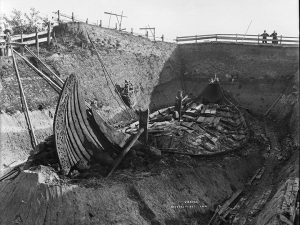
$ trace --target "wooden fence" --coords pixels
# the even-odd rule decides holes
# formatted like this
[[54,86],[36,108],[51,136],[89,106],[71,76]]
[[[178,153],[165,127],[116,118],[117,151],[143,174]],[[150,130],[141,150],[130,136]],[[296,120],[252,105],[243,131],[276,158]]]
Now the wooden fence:
[[71,15],[69,15],[65,13],[63,13],[59,10],[58,10],[55,12],[52,13],[55,14],[56,18],[56,22],[60,23],[69,22],[80,22],[85,23],[91,25],[97,26],[108,29],[115,30],[116,30],[122,33],[132,34],[132,35],[146,38],[152,41],[160,41],[164,42],[165,41],[170,42],[174,42],[174,40],[169,40],[164,37],[164,35],[160,36],[155,36],[150,34],[148,37],[147,33],[145,34],[137,33],[133,32],[133,28],[130,29],[130,31],[126,31],[126,27],[125,29],[120,29],[119,30],[117,22],[115,25],[109,26],[105,26],[104,27],[103,22],[101,19],[98,21],[97,22],[89,20],[88,18],[84,19],[77,17],[72,11]]
[[[29,34],[24,34],[12,35],[10,39],[10,43],[9,44],[13,46],[13,47],[27,45],[35,45],[37,49],[38,55],[39,53],[39,44],[47,42],[49,46],[52,38],[51,34],[51,30],[52,31],[50,22],[49,21],[47,30],[38,32],[36,28],[36,32]],[[9,46],[5,39],[6,35],[1,34],[0,37],[0,47],[1,55],[9,55]]]
[[[192,43],[213,42],[223,42],[252,44],[275,45],[295,46],[299,46],[299,37],[278,36],[276,40],[272,39],[272,37],[267,37],[267,39],[263,39],[263,38],[260,34],[256,35],[234,34],[209,34],[207,35],[203,35],[185,36],[177,37],[176,40],[177,43]],[[263,43],[263,41],[265,41],[268,43]]]

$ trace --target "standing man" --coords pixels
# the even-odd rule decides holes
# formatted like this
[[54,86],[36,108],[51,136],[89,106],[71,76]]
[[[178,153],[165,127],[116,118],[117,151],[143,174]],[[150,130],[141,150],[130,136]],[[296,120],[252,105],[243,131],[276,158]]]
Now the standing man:
[[269,36],[272,37],[273,41],[272,39],[272,44],[278,44],[277,35],[276,31],[274,29],[274,32]]
[[260,35],[264,38],[263,39],[262,43],[267,43],[267,37],[269,36],[268,32],[267,34],[265,29],[263,34]]

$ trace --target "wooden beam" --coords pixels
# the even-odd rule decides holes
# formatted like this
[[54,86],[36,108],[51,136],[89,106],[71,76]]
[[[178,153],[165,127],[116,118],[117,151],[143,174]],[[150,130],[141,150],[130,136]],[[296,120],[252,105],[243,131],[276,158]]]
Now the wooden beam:
[[15,53],[25,61],[31,68],[37,72],[39,76],[40,76],[44,79],[49,83],[51,87],[59,93],[61,92],[62,88],[57,85],[57,84],[41,71],[37,68],[31,63],[23,56],[18,53],[17,51],[13,50],[14,52]]
[[36,32],[36,37],[35,35],[36,39],[35,39],[37,51],[37,56],[39,56],[39,43],[38,32],[37,27],[35,28]]
[[118,166],[121,162],[125,156],[130,150],[131,148],[138,139],[140,136],[144,131],[144,129],[142,128],[140,128],[137,133],[133,136],[132,140],[130,141],[128,145],[118,157],[115,162],[114,166],[113,167],[107,176],[107,178],[110,177],[110,176]]
[[47,33],[48,31],[47,36],[47,45],[50,46],[51,38],[51,25],[50,21],[48,22]]
[[148,131],[149,115],[149,109],[148,109],[144,111],[140,111],[139,116],[139,126],[140,130],[142,127],[144,130],[144,131],[141,137],[143,143],[146,145],[148,144]]
[[24,48],[33,56],[44,66],[48,69],[48,70],[57,80],[60,87],[62,88],[64,84],[63,80],[50,69],[49,66],[48,66],[38,57],[25,45]]
[[31,143],[34,151],[36,149],[37,143],[33,127],[32,126],[28,111],[29,111],[28,108],[26,98],[24,93],[22,84],[19,73],[16,61],[14,55],[14,51],[12,45],[11,47],[11,52],[13,60],[14,67],[16,72],[17,79],[19,86],[20,91],[21,99],[22,104],[24,113],[25,114],[25,118],[27,122],[29,132],[31,139]]

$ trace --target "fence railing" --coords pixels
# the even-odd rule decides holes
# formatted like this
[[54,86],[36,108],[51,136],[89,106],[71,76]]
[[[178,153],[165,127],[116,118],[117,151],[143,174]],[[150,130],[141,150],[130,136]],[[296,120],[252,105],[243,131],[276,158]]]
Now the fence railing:
[[1,33],[0,38],[0,54],[1,56],[10,55],[10,51],[9,46],[11,45],[14,47],[27,45],[27,46],[31,45],[35,45],[37,49],[37,54],[39,54],[39,44],[47,42],[49,46],[52,39],[51,31],[52,33],[51,25],[49,21],[48,25],[47,30],[38,32],[36,28],[36,32],[29,34],[22,34],[14,35],[10,36],[10,40],[9,43],[6,39],[6,35]]
[[277,36],[277,39],[273,39],[272,37],[267,37],[265,40],[259,33],[258,35],[254,35],[248,34],[249,35],[241,34],[209,34],[207,35],[201,35],[185,36],[177,37],[176,40],[177,43],[192,43],[213,42],[230,42],[250,44],[273,44],[293,46],[299,46],[299,37],[281,36],[283,35]]
[[134,32],[133,33],[133,28],[127,31],[126,28],[122,28],[121,30],[117,23],[114,25],[110,26],[106,26],[104,25],[102,20],[101,19],[98,21],[97,22],[89,20],[88,18],[86,19],[84,19],[80,18],[73,13],[70,15],[63,13],[59,10],[55,12],[52,13],[56,15],[55,21],[59,23],[64,22],[80,22],[85,23],[91,25],[102,27],[107,29],[116,30],[122,33],[133,34],[131,35],[143,37],[148,39],[152,41],[159,41],[174,42],[174,40],[166,39],[163,35],[159,37],[157,36],[153,37],[153,35],[149,34],[149,36],[145,34]]

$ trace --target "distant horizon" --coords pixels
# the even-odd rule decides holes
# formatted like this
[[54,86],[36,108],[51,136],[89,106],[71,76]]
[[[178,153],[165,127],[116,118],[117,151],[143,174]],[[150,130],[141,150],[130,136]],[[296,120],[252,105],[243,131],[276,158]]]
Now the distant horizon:
[[[75,15],[84,21],[88,18],[90,22],[95,22],[102,20],[102,26],[107,27],[109,23],[109,15],[104,14],[105,11],[120,14],[123,12],[127,18],[123,18],[122,24],[122,28],[126,28],[126,31],[130,32],[132,27],[134,33],[144,34],[145,30],[140,30],[141,27],[155,27],[157,38],[164,34],[165,40],[173,41],[178,36],[186,36],[221,33],[260,34],[266,29],[268,33],[272,33],[275,29],[279,35],[299,37],[299,13],[298,8],[299,4],[298,0],[291,0],[287,1],[279,0],[270,1],[264,0],[234,0],[220,1],[214,0],[210,1],[196,0],[175,1],[167,0],[162,1],[154,0],[151,2],[146,1],[130,0],[119,1],[113,0],[98,0],[82,1],[78,0],[66,1],[52,0],[50,4],[49,1],[29,0],[25,1],[19,0],[0,0],[0,7],[1,17],[4,14],[9,15],[14,8],[23,12],[28,12],[32,7],[40,11],[41,16],[50,18],[56,15],[52,13],[59,9],[61,13],[71,15],[73,11]],[[114,27],[117,21],[115,17],[111,15],[110,24],[110,28]]]

